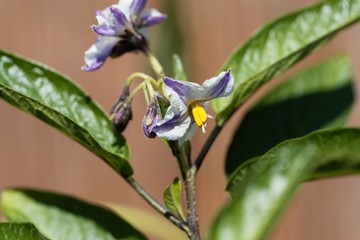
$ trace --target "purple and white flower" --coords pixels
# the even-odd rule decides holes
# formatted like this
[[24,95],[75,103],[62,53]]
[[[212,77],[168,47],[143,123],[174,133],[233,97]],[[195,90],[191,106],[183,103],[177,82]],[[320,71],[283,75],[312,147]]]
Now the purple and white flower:
[[232,92],[234,85],[234,80],[230,70],[226,72],[222,72],[217,76],[205,81],[202,85],[195,83],[176,80],[166,77],[164,79],[166,93],[170,98],[170,106],[167,110],[163,119],[153,126],[150,130],[155,133],[158,137],[162,137],[168,140],[179,140],[179,144],[181,145],[193,135],[197,128],[201,128],[203,133],[205,133],[206,122],[208,117],[210,117],[206,112],[210,100],[217,98],[228,96]]
[[148,47],[149,36],[148,27],[165,20],[166,16],[155,9],[146,9],[144,10],[147,0],[120,0],[118,4],[115,4],[101,11],[97,11],[96,16],[99,25],[92,26],[93,31],[97,33],[97,41],[86,51],[84,56],[85,64],[81,69],[85,71],[92,71],[101,67],[109,56],[113,57],[117,57],[127,52],[139,50],[142,51],[146,51]]

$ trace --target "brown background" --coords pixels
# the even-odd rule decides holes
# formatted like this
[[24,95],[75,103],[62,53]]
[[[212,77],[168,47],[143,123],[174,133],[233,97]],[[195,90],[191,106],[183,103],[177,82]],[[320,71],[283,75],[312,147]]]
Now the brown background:
[[[121,89],[124,79],[133,72],[142,70],[147,64],[141,55],[128,54],[120,59],[109,61],[98,71],[88,74],[79,70],[83,62],[83,52],[93,43],[95,36],[88,26],[95,23],[94,11],[103,8],[115,2],[95,0],[60,1],[38,0],[2,0],[0,11],[0,48],[20,54],[43,62],[65,73],[74,79],[81,85],[106,109],[110,109]],[[36,119],[15,109],[3,101],[0,101],[0,188],[11,186],[29,186],[73,194],[88,199],[103,200],[123,203],[150,209],[110,168],[78,144]],[[316,1],[284,0],[254,1],[236,0],[219,1],[215,0],[178,0],[180,20],[183,24],[182,31],[187,37],[186,58],[191,64],[192,80],[200,82],[214,75],[221,66],[231,50],[246,38],[263,23],[296,9],[310,4]],[[360,239],[360,178],[351,177],[303,184],[291,206],[274,231],[271,238],[276,240],[287,239],[297,240],[310,239],[345,240]],[[177,165],[162,142],[144,138],[140,127],[141,119],[145,110],[143,97],[139,97],[134,102],[134,119],[130,127],[126,130],[125,135],[132,149],[131,161],[136,172],[135,176],[160,199],[166,185],[172,181],[173,177],[179,175]],[[230,122],[222,133],[209,154],[198,177],[198,197],[201,225],[203,232],[227,196],[223,191],[225,184],[223,173],[223,159],[233,131],[241,115],[240,111]],[[360,60],[359,47],[360,26],[354,26],[339,36],[326,47],[308,58],[305,63],[300,64],[297,69],[337,52],[346,52],[354,62],[354,71],[360,80],[359,64]],[[359,125],[360,121],[359,103],[357,103],[349,122],[351,126]],[[197,133],[193,142],[194,156],[198,152],[206,136]],[[161,10],[163,1],[150,1],[148,6],[156,6]],[[161,34],[156,38],[161,41]]]

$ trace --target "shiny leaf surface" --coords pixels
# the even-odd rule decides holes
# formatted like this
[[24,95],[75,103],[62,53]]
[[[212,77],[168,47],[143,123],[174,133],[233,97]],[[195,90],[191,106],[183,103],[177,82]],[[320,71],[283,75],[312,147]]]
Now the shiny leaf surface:
[[302,182],[309,179],[346,175],[360,173],[360,129],[338,129],[336,130],[320,130],[304,137],[286,141],[278,145],[263,155],[250,161],[246,162],[237,169],[231,177],[228,184],[227,189],[233,196],[233,201],[228,204],[222,210],[216,219],[212,227],[209,235],[211,240],[218,239],[225,239],[229,240],[241,239],[254,240],[263,239],[293,194],[296,188]]
[[353,101],[352,76],[350,63],[346,57],[342,56],[338,56],[332,58],[327,61],[312,67],[298,74],[281,84],[262,98],[245,116],[234,136],[228,152],[226,163],[226,174],[230,175],[240,164],[249,159],[263,154],[271,148],[283,141],[291,138],[300,137],[319,129],[343,126],[349,114]]
[[1,208],[7,219],[12,222],[30,222],[35,225],[38,230],[45,236],[53,240],[75,239],[79,240],[98,239],[106,239],[110,240],[119,239],[146,239],[143,235],[117,215],[109,210],[102,207],[90,204],[69,196],[61,195],[47,192],[43,192],[25,189],[7,189],[2,192],[1,199]]
[[83,90],[67,77],[63,76],[47,66],[15,56],[6,52],[0,51],[0,97],[9,103],[36,117],[61,131],[87,148],[106,161],[112,167],[123,175],[126,176],[132,175],[132,169],[128,162],[129,154],[129,150],[124,138],[113,132],[111,124],[107,116],[94,100],[91,99]]
[[46,238],[30,223],[0,223],[0,239],[3,240],[45,240],[48,238]]
[[306,9],[290,14],[271,23],[259,30],[245,43],[234,51],[224,66],[225,71],[231,67],[235,81],[235,86],[234,90],[230,96],[225,98],[220,98],[212,101],[214,110],[217,114],[217,124],[223,125],[226,121],[240,105],[246,101],[258,88],[275,76],[283,72],[325,43],[338,32],[360,19],[360,0],[329,0]]
[[175,178],[172,184],[168,186],[165,190],[163,194],[163,198],[166,206],[169,210],[171,212],[176,216],[185,220],[181,204],[181,192],[182,190],[181,183],[180,179],[176,178]]

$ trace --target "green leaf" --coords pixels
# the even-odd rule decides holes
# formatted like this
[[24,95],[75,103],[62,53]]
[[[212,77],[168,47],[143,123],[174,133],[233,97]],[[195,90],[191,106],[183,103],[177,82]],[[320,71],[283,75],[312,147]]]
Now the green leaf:
[[173,66],[174,78],[178,80],[187,81],[187,78],[186,73],[184,68],[180,57],[176,54],[174,54],[173,57]]
[[301,138],[286,141],[273,148],[264,155],[245,163],[238,168],[231,177],[228,184],[227,189],[233,196],[233,201],[223,208],[213,224],[209,235],[211,240],[218,239],[225,239],[229,240],[236,239],[256,240],[264,238],[289,200],[300,183],[306,180],[310,179],[334,176],[339,176],[360,173],[360,129],[337,129],[335,130],[321,130]]
[[172,213],[176,216],[185,220],[181,204],[181,190],[182,192],[181,181],[177,178],[175,178],[172,184],[168,186],[165,190],[163,194],[163,198],[166,206],[169,210]]
[[48,238],[46,238],[30,223],[0,223],[0,239],[3,240],[45,240]]
[[226,163],[226,172],[229,176],[240,164],[249,159],[261,155],[279,143],[287,139],[303,136],[318,129],[343,126],[349,114],[353,102],[352,79],[351,67],[347,58],[343,56],[338,56],[332,58],[305,71],[286,81],[270,92],[255,105],[246,115],[234,136],[228,152]]
[[30,222],[35,225],[38,230],[45,236],[52,240],[75,239],[79,240],[96,239],[107,239],[111,240],[118,239],[146,239],[142,234],[114,213],[102,207],[90,204],[69,196],[61,195],[57,194],[26,189],[8,189],[3,191],[1,198],[1,203],[3,212],[8,220],[12,222]]
[[132,206],[105,202],[104,204],[118,214],[124,218],[125,220],[145,234],[151,238],[149,239],[164,240],[169,240],[169,236],[171,236],[171,240],[183,240],[188,239],[184,231],[180,229],[161,215],[156,212],[152,211],[147,211],[143,209],[137,208]]
[[61,131],[87,148],[106,161],[112,167],[124,176],[129,176],[133,174],[132,168],[127,160],[129,157],[129,149],[123,137],[113,132],[111,123],[105,113],[94,100],[91,99],[83,90],[67,77],[63,76],[47,66],[4,52],[0,50],[0,98],[1,98],[24,111],[29,113]]
[[306,9],[285,16],[267,25],[255,33],[253,37],[240,47],[235,50],[225,64],[224,69],[231,68],[235,81],[235,85],[234,90],[230,96],[212,101],[213,107],[217,115],[217,124],[223,125],[226,121],[240,105],[246,101],[258,88],[275,76],[283,72],[300,60],[329,41],[336,33],[352,24],[360,19],[360,0],[329,0]]

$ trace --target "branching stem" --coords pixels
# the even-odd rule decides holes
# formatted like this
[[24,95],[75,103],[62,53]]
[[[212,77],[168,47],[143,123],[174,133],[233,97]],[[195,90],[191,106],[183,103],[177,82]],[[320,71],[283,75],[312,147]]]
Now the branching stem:
[[181,229],[186,232],[186,234],[190,237],[192,233],[191,232],[188,225],[182,220],[174,215],[164,206],[151,195],[141,184],[137,182],[135,178],[131,176],[131,177],[124,178],[128,184],[147,202],[156,210],[161,214],[168,219],[175,225]]

